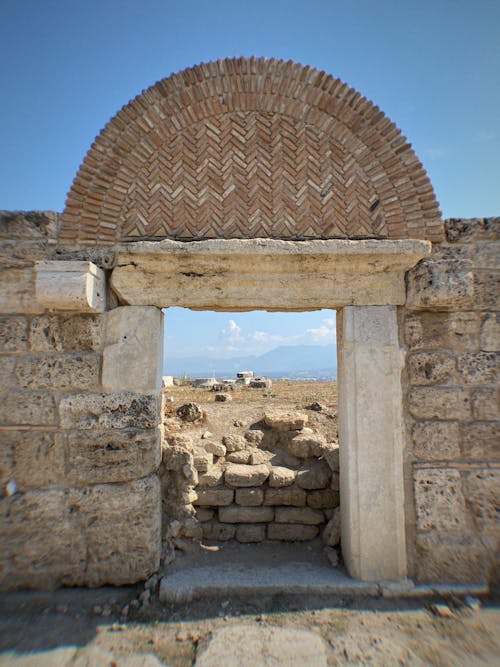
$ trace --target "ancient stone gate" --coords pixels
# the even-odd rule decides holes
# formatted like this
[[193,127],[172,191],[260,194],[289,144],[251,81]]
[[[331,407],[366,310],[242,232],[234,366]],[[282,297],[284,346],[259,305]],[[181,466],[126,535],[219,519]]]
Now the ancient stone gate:
[[63,214],[3,214],[2,221],[1,363],[5,380],[0,403],[2,535],[0,579],[3,587],[122,583],[141,580],[157,569],[161,554],[160,435],[161,307],[174,306],[219,310],[307,310],[325,307],[339,309],[339,350],[342,546],[349,573],[359,579],[484,582],[493,574],[498,540],[498,220],[442,222],[430,182],[408,143],[380,110],[340,81],[315,70],[290,63],[254,58],[219,61],[190,69],[155,84],[122,109],[95,140],[75,178]]

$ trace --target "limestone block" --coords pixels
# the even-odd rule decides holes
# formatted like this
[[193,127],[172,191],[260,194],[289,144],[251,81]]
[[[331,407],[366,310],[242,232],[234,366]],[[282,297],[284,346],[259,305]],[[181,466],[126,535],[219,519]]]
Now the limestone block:
[[458,422],[446,421],[424,421],[414,423],[412,429],[413,453],[415,458],[421,460],[452,460],[460,457],[460,431]]
[[78,261],[43,261],[35,263],[36,283],[36,301],[46,309],[60,311],[93,312],[104,312],[106,308],[106,285],[104,272],[92,262]]
[[145,579],[159,568],[161,545],[161,499],[159,478],[155,475],[151,476],[121,484],[106,484],[70,490],[68,494],[69,509],[73,527],[72,537],[83,535],[86,548],[81,570],[66,583],[93,587],[107,584],[122,585],[134,583]]
[[42,353],[65,352],[76,352],[95,351],[100,349],[102,341],[103,325],[105,315],[42,315],[31,318],[29,336],[30,347],[32,352]]
[[416,579],[418,583],[444,583],[483,584],[487,581],[488,569],[491,558],[484,546],[478,539],[472,536],[457,536],[456,539],[450,539],[447,535],[444,539],[439,535],[431,531],[431,533],[418,533],[416,537]]
[[103,389],[108,392],[129,390],[141,393],[153,393],[161,390],[163,359],[162,311],[153,307],[137,307],[127,306],[116,308],[106,314],[102,377]]
[[236,527],[236,532],[235,536],[237,541],[241,543],[255,543],[263,541],[266,536],[266,526],[263,524],[241,524]]
[[489,314],[484,320],[482,324],[480,338],[480,346],[482,351],[500,351],[500,316],[497,314]]
[[193,441],[191,436],[185,433],[175,433],[166,435],[166,439],[169,445],[173,447],[178,447],[192,452],[194,448]]
[[43,312],[44,308],[35,298],[35,273],[31,268],[25,269],[3,268],[0,272],[0,313],[10,314],[34,314]]
[[461,425],[462,447],[463,456],[468,459],[490,461],[496,461],[500,460],[500,423],[496,421],[492,422],[473,422]]
[[25,352],[28,348],[28,323],[26,317],[16,316],[12,317],[0,317],[0,353],[20,353]]
[[492,384],[497,382],[500,363],[500,356],[493,352],[471,352],[469,353],[463,353],[458,356],[457,365],[463,383],[468,384]]
[[197,487],[197,499],[194,504],[200,506],[213,507],[217,507],[230,505],[233,501],[234,495],[234,490],[221,487],[207,487],[203,488]]
[[282,488],[268,488],[265,490],[264,505],[269,506],[277,506],[281,505],[303,507],[306,503],[306,492],[295,485]]
[[65,466],[65,452],[63,435],[59,433],[31,430],[5,430],[0,432],[0,485],[2,492],[8,482],[13,480],[18,490],[23,491],[29,488],[44,488],[56,486],[64,486]]
[[475,524],[483,536],[488,534],[500,541],[500,469],[495,469],[489,469],[470,471],[463,474],[463,488],[467,504],[473,515]]
[[15,425],[30,425],[34,426],[39,425],[43,426],[56,424],[57,419],[54,399],[52,395],[45,391],[37,392],[11,392],[4,394],[0,394],[0,423]]
[[242,450],[233,452],[227,454],[226,459],[228,462],[242,464],[248,464],[250,460],[251,455],[251,451],[247,450]]
[[212,454],[200,449],[195,449],[193,452],[193,456],[194,466],[198,472],[203,473],[207,472],[213,464],[213,454]]
[[264,491],[262,487],[257,487],[253,488],[242,488],[236,489],[235,496],[235,500],[236,504],[246,506],[259,506],[263,504],[264,496]]
[[244,435],[245,439],[253,446],[258,446],[261,444],[264,437],[264,432],[256,429],[245,431]]
[[194,461],[192,453],[185,448],[170,444],[166,446],[162,446],[162,459],[166,470],[178,472],[183,471],[185,466],[191,466],[194,470]]
[[240,435],[234,434],[224,436],[222,440],[223,444],[226,448],[227,452],[235,452],[244,450],[248,448],[249,444],[245,437]]
[[100,369],[100,357],[96,354],[67,355],[25,356],[19,359],[16,364],[15,375],[19,387],[26,389],[40,389],[45,388],[60,391],[66,391],[73,390],[78,391],[99,389],[100,385],[99,373]]
[[236,505],[230,505],[226,507],[221,507],[219,510],[219,520],[224,523],[231,523],[235,524],[240,523],[260,523],[272,521],[274,517],[274,509],[270,507],[247,507]]
[[480,325],[480,318],[477,313],[469,312],[446,313],[440,312],[424,312],[410,314],[406,316],[404,324],[404,332],[405,342],[410,349],[427,349],[462,350],[466,351],[478,349],[479,345]]
[[452,310],[462,307],[472,306],[474,299],[474,274],[470,271],[456,269],[454,262],[436,262],[431,259],[422,261],[407,273],[407,297],[406,308],[411,309],[429,309]]
[[468,390],[457,388],[440,388],[428,387],[412,389],[409,393],[408,398],[409,410],[412,416],[418,419],[448,419],[453,420],[457,419],[461,420],[470,419],[471,413],[471,402]]
[[496,388],[482,388],[476,389],[473,393],[472,404],[472,410],[474,419],[487,421],[492,420],[500,420],[500,391]]
[[338,472],[332,472],[331,480],[330,484],[330,488],[335,491],[340,491],[340,473]]
[[289,486],[294,483],[296,475],[296,471],[287,467],[279,466],[270,466],[269,483],[270,488],[278,488],[285,487]]
[[476,271],[474,275],[474,297],[473,309],[478,310],[500,311],[500,273],[497,271],[486,272],[488,271]]
[[307,505],[312,508],[317,509],[325,509],[337,507],[340,501],[339,492],[331,489],[322,489],[320,490],[312,490],[307,493]]
[[467,513],[460,475],[459,471],[450,468],[438,469],[422,469],[416,468],[414,472],[414,486],[417,521],[417,527],[419,531],[437,530],[440,534],[457,533],[464,534],[468,532]]
[[330,468],[334,472],[338,472],[340,464],[340,454],[339,447],[338,443],[329,443],[328,449],[324,451],[323,456],[324,460],[326,461]]
[[179,407],[176,411],[177,416],[184,421],[189,422],[194,422],[203,419],[203,411],[200,406],[195,403],[191,402]]
[[316,461],[313,461],[302,468],[297,472],[296,481],[298,486],[304,489],[322,489],[328,486],[332,476],[332,473],[326,461],[320,460]]
[[265,464],[257,465],[244,465],[229,463],[226,468],[225,473],[225,483],[230,486],[237,487],[248,487],[259,486],[265,482],[269,475],[269,469]]
[[472,263],[475,269],[490,269],[494,270],[500,268],[500,243],[498,242],[477,243],[474,248],[475,252],[475,256],[472,257]]
[[257,465],[264,464],[269,462],[273,456],[271,452],[255,449],[257,450],[251,450],[248,462],[251,465]]
[[292,431],[301,429],[308,423],[308,415],[296,411],[272,409],[265,412],[264,417],[264,421],[268,427],[280,431]]
[[205,473],[199,475],[198,481],[199,487],[213,487],[222,484],[224,473],[224,471],[222,467],[215,465],[209,468]]
[[331,547],[335,547],[340,543],[341,537],[341,515],[340,508],[336,508],[333,512],[332,516],[329,520],[324,529],[322,535],[322,539],[325,545]]
[[267,528],[267,536],[269,540],[286,541],[306,541],[314,539],[319,534],[319,528],[315,525],[289,524],[279,523],[270,523]]
[[[201,523],[212,520],[215,514],[215,510],[203,507],[197,507],[196,512],[196,519]],[[198,492],[199,494],[199,489]]]
[[144,429],[155,428],[160,422],[159,396],[155,395],[142,395],[129,392],[121,392],[112,394],[97,393],[93,394],[71,394],[62,398],[60,402],[59,409],[62,428],[84,429],[97,428],[133,428]]
[[236,531],[236,526],[216,521],[207,521],[202,524],[203,534],[203,538],[207,540],[220,541],[226,541],[234,539]]
[[498,218],[483,218],[459,219],[453,218],[445,220],[445,231],[447,240],[452,243],[468,243],[474,240],[493,240],[498,239],[499,231],[499,222]]
[[277,507],[275,510],[275,523],[287,523],[291,524],[296,523],[308,525],[318,525],[325,522],[325,517],[322,511],[308,507]]
[[306,433],[307,434],[299,433],[287,442],[287,450],[293,455],[299,458],[304,459],[321,456],[323,452],[327,448],[326,439],[322,434]]
[[215,442],[208,440],[204,440],[203,444],[203,448],[209,453],[213,454],[213,455],[218,457],[222,457],[226,456],[226,448],[222,443]]
[[408,374],[410,384],[415,386],[422,385],[446,384],[455,376],[455,358],[452,354],[433,352],[418,352],[411,354],[408,358]]
[[67,477],[70,484],[76,486],[82,486],[87,484],[124,482],[147,476],[157,470],[161,460],[160,433],[159,429],[141,430],[133,429],[115,430],[110,431],[96,430],[75,431],[68,433]]

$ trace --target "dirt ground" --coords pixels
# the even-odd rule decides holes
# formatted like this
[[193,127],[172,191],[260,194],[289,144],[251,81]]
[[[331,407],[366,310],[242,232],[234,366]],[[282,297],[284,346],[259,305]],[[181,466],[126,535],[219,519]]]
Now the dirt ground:
[[[88,589],[62,589],[51,593],[25,592],[6,594],[0,597],[0,667],[47,667],[78,664],[88,667],[146,665],[144,655],[156,656],[161,664],[177,667],[195,665],[197,658],[220,629],[243,624],[261,628],[282,628],[311,631],[323,639],[329,666],[368,665],[375,667],[390,667],[397,665],[467,666],[500,666],[500,610],[498,597],[459,599],[455,597],[424,599],[391,599],[382,597],[293,595],[288,594],[200,599],[183,604],[160,604],[155,594],[146,605],[138,601],[145,587],[140,584],[132,587]],[[232,402],[215,403],[214,394],[202,389],[176,387],[165,390],[166,424],[186,429],[173,416],[177,407],[190,401],[200,404],[206,415],[203,423],[194,427],[201,432],[208,430],[216,437],[242,430],[259,421],[268,406],[306,409],[314,401],[324,406],[321,411],[306,410],[313,428],[324,432],[329,439],[337,439],[336,383],[281,382],[266,390],[243,388],[231,392]],[[76,648],[82,662],[67,662],[69,646]],[[101,649],[109,652],[113,659],[103,661]],[[136,662],[126,662],[135,656]]]

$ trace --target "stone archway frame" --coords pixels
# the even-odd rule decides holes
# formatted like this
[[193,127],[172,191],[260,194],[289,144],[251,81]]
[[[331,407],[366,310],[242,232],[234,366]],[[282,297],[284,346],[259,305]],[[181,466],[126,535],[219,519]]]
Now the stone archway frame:
[[327,308],[342,309],[338,319],[340,480],[343,555],[350,575],[364,581],[403,581],[407,576],[403,455],[404,445],[401,374],[404,363],[404,353],[400,346],[397,321],[397,306],[405,304],[405,273],[430,252],[430,242],[414,240],[394,241],[353,241],[337,240],[298,242],[255,239],[251,240],[224,240],[184,243],[169,241],[123,245],[118,249],[117,264],[111,275],[111,285],[123,305],[157,307],[182,306],[198,310],[243,311],[259,309],[277,311],[300,311]]

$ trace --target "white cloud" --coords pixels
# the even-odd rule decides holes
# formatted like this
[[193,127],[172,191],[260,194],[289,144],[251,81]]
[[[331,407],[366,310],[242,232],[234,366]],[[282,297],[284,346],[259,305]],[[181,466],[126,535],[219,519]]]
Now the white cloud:
[[334,318],[324,318],[318,328],[313,328],[307,329],[307,333],[310,337],[310,342],[317,344],[333,344],[336,340],[336,322]]

